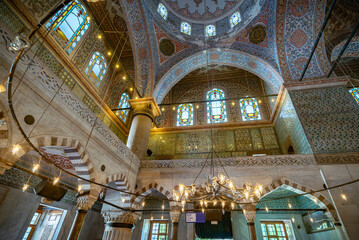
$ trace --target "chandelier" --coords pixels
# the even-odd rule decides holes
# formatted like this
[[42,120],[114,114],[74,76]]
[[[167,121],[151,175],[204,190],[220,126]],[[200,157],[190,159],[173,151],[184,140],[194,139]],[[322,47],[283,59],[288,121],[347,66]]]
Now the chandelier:
[[[186,203],[193,202],[199,202],[203,212],[208,206],[219,207],[221,206],[223,210],[230,207],[232,209],[243,200],[249,202],[253,202],[255,196],[260,198],[263,189],[262,185],[258,183],[254,186],[248,182],[243,185],[243,187],[236,187],[232,179],[228,175],[218,156],[216,160],[214,159],[214,155],[217,155],[212,147],[210,154],[207,157],[201,170],[191,185],[187,186],[188,185],[181,184],[173,190],[174,200],[181,203],[183,212]],[[206,167],[209,157],[210,155],[210,170],[207,176],[207,182],[204,184],[196,185],[195,183],[202,171]],[[223,169],[223,173],[221,173],[217,170],[215,175],[215,168],[220,165]]]

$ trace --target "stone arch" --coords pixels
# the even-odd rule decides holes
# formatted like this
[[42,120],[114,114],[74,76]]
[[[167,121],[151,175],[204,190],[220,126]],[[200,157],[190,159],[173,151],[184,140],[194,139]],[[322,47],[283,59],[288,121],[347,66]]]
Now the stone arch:
[[132,203],[135,209],[139,206],[140,203],[143,198],[143,196],[137,196],[140,195],[144,195],[146,196],[151,194],[152,192],[157,191],[161,193],[165,196],[166,196],[168,200],[172,200],[173,198],[171,191],[168,190],[164,187],[154,182],[155,183],[150,183],[150,184],[146,186],[135,190],[135,193],[137,195],[133,198]]
[[118,174],[114,174],[106,178],[105,183],[108,184],[112,182],[115,182],[117,189],[121,190],[126,191],[130,190],[130,185],[126,176],[122,173],[116,173]]
[[158,104],[161,103],[164,98],[171,88],[179,81],[189,73],[199,68],[207,65],[207,58],[208,60],[208,64],[216,64],[232,66],[240,68],[250,72],[256,75],[268,83],[275,93],[279,93],[283,80],[280,74],[271,65],[259,58],[249,54],[234,50],[224,49],[211,49],[193,55],[181,61],[174,66],[163,76],[154,89],[153,96],[156,100]]
[[[64,151],[69,157],[69,160],[75,169],[75,173],[80,176],[91,181],[95,181],[95,170],[89,155],[82,144],[76,139],[68,137],[60,136],[42,136],[31,137],[30,140],[37,149],[39,149],[43,153],[45,148],[54,146],[61,147]],[[92,195],[97,197],[101,189],[101,188],[94,184],[87,182],[83,180],[78,180],[78,183],[82,185],[84,191],[90,191]],[[22,147],[18,154],[12,156],[11,162],[13,164],[23,155],[32,150],[33,150],[26,141],[22,141],[21,143],[17,143]]]
[[[329,200],[323,195],[319,192],[313,193],[310,192],[316,191],[315,190],[309,187],[304,186],[298,183],[292,181],[285,178],[281,178],[281,179],[276,180],[264,187],[263,190],[261,198],[272,192],[274,190],[282,186],[287,186],[288,190],[294,191],[298,193],[299,194],[306,193],[310,193],[306,195],[304,195],[304,196],[313,201],[314,198],[319,199],[318,204],[320,207],[328,209],[331,213],[335,210],[334,206],[330,200]],[[259,200],[260,199],[256,198],[255,201]]]

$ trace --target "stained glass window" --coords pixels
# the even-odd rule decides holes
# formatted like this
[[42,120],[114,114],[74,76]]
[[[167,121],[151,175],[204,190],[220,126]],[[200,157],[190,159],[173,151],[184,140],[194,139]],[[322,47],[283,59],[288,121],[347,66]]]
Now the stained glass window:
[[182,104],[178,106],[177,113],[177,126],[192,126],[193,124],[193,105],[191,104]]
[[358,104],[359,104],[359,88],[352,88],[354,89],[350,89],[349,91],[352,95]]
[[207,25],[205,29],[205,32],[207,37],[211,37],[216,35],[216,29],[214,25]]
[[278,222],[280,221],[276,222],[261,222],[261,228],[262,232],[263,240],[287,240],[289,239],[288,234],[286,230],[284,222]]
[[242,118],[243,121],[258,120],[262,119],[261,118],[257,100],[254,98],[244,98],[246,99],[241,99],[239,100]]
[[[127,93],[123,93],[121,96],[119,103],[118,108],[128,108],[130,107],[129,100],[129,95]],[[129,111],[128,109],[124,110],[118,110],[116,114],[117,115],[118,115],[123,122],[126,122]]]
[[95,52],[92,57],[85,71],[85,72],[89,77],[96,87],[99,87],[101,82],[102,82],[104,76],[107,69],[106,63],[104,58],[99,52]]
[[65,51],[69,54],[71,53],[85,33],[89,27],[89,19],[84,7],[77,1],[73,1],[64,7],[55,14],[49,21],[46,25],[47,28],[53,30],[55,34],[53,34],[58,42],[64,46]]
[[157,10],[158,12],[163,18],[164,19],[166,20],[167,18],[168,12],[165,6],[161,3],[159,3]]
[[227,122],[226,105],[225,101],[220,101],[221,99],[225,99],[225,96],[223,91],[219,89],[214,88],[207,93],[206,98],[208,102],[207,103],[207,117],[208,123],[210,123]]
[[181,22],[181,32],[187,34],[187,35],[191,35],[191,25],[189,23],[185,22]]
[[241,21],[241,17],[239,12],[237,12],[233,14],[230,18],[230,24],[232,28],[236,25]]

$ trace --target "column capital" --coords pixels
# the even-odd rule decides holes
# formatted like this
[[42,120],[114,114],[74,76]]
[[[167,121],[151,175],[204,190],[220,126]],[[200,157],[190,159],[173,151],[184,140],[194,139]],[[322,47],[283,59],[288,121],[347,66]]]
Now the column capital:
[[85,192],[87,193],[79,194],[77,197],[77,206],[78,210],[82,210],[86,211],[90,209],[97,200],[97,197],[90,195],[90,192]]
[[135,224],[138,220],[140,216],[141,215],[139,215],[135,213],[127,212],[119,210],[106,210],[101,212],[105,220],[105,223],[115,223],[113,222],[128,224]]
[[247,224],[253,224],[254,222],[255,217],[256,213],[255,208],[257,207],[253,204],[249,205],[244,205],[242,206],[243,212],[244,215],[247,221]]
[[180,219],[182,213],[180,212],[182,211],[175,210],[171,210],[170,213],[171,221],[174,223],[178,223]]
[[132,99],[130,99],[129,102],[131,106],[131,109],[133,113],[133,116],[138,115],[144,115],[149,116],[152,120],[152,121],[157,117],[161,115],[160,109],[159,108],[154,98],[150,97],[146,97],[148,98]]

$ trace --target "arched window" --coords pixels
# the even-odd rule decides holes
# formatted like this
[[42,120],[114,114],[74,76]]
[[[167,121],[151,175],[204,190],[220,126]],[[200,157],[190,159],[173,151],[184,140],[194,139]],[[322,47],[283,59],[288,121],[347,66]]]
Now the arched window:
[[193,124],[193,105],[191,104],[182,104],[178,106],[177,113],[177,126],[192,126]]
[[157,10],[159,14],[163,17],[164,20],[166,20],[168,15],[168,12],[165,6],[161,3],[159,3]]
[[59,43],[64,46],[65,51],[69,54],[71,53],[85,33],[89,26],[89,18],[86,12],[84,7],[77,1],[73,1],[58,11],[46,25],[47,28],[53,30],[55,34],[53,34]]
[[352,88],[354,89],[350,89],[349,91],[352,95],[358,104],[359,104],[359,88]]
[[223,122],[227,122],[226,105],[225,101],[220,101],[221,99],[225,99],[225,96],[223,91],[219,89],[214,88],[207,93],[206,98],[208,102],[207,103],[207,115],[208,123],[214,122],[212,123]]
[[236,25],[241,21],[241,17],[239,12],[235,12],[230,18],[230,24],[232,28]]
[[241,99],[239,100],[242,118],[243,121],[258,120],[262,119],[260,114],[257,100],[254,98],[244,98],[246,99]]
[[[123,93],[121,96],[119,103],[118,108],[128,108],[130,107],[129,100],[129,95],[127,93]],[[117,115],[118,115],[123,122],[126,122],[129,111],[128,109],[124,110],[118,110],[116,114]]]
[[188,35],[191,35],[191,25],[189,23],[185,22],[181,22],[181,32]]
[[89,77],[96,87],[99,87],[101,82],[102,81],[104,76],[107,69],[106,63],[104,58],[99,52],[95,52],[92,57],[85,71],[85,72]]
[[205,29],[206,38],[207,37],[211,37],[216,35],[216,29],[214,25],[207,25]]

